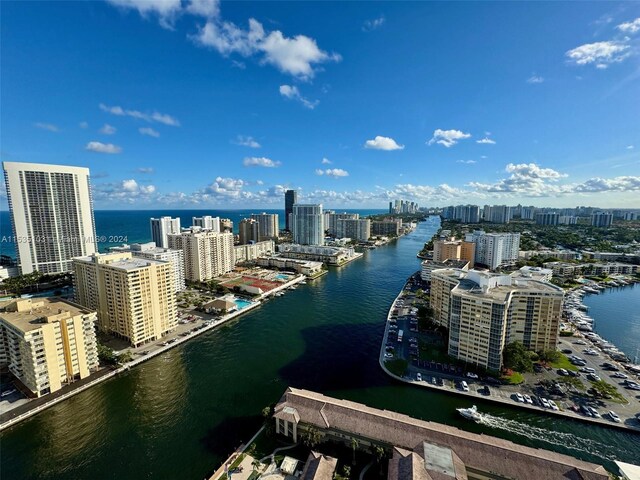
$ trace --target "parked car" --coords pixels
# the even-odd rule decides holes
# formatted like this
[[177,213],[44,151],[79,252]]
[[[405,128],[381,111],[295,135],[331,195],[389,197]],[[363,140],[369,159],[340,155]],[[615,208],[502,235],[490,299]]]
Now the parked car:
[[465,392],[468,392],[469,390],[469,388],[467,382],[463,380],[460,385],[462,390]]
[[417,373],[416,378],[417,381],[422,381],[422,377],[421,373]]
[[525,400],[522,394],[518,392],[515,395],[517,401],[521,403],[525,403]]

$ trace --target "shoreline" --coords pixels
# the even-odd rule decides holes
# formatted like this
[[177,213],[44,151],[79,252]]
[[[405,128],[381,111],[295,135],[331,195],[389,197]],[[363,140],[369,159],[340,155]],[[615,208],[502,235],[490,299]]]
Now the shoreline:
[[[414,272],[407,280],[399,293],[393,301],[387,315],[385,323],[385,329],[381,344],[378,361],[383,371],[392,378],[403,383],[412,385],[448,394],[452,393],[479,401],[487,401],[513,407],[523,408],[532,412],[546,414],[552,416],[560,416],[566,419],[579,420],[584,422],[601,426],[617,428],[625,431],[640,432],[640,424],[637,426],[611,422],[603,418],[597,419],[563,411],[554,411],[549,409],[545,409],[532,405],[514,402],[513,400],[490,396],[481,395],[471,389],[471,385],[476,386],[476,383],[471,379],[465,379],[469,384],[470,388],[468,393],[456,388],[452,388],[445,386],[438,386],[422,381],[420,382],[411,378],[401,377],[389,371],[385,364],[384,357],[388,337],[391,315],[396,303],[404,294],[406,285],[415,274]],[[408,361],[409,367],[412,361]],[[445,378],[449,379],[449,375]]]

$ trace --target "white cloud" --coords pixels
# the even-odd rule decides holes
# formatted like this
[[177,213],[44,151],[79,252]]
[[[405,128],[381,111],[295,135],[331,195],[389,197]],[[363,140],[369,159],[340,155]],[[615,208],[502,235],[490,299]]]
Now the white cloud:
[[254,19],[249,19],[249,27],[245,30],[231,22],[222,21],[218,18],[208,20],[197,34],[191,37],[195,43],[207,47],[213,48],[225,56],[235,53],[247,58],[256,55],[261,63],[271,64],[282,72],[301,79],[309,79],[314,77],[316,65],[329,62],[339,62],[341,58],[340,54],[326,52],[319,48],[315,40],[304,35],[297,35],[293,37],[285,37],[281,31],[276,30],[266,33],[262,24]]
[[146,121],[150,123],[156,122],[171,126],[180,126],[180,122],[175,118],[170,115],[155,111],[151,113],[145,113],[135,110],[126,110],[119,106],[108,106],[100,102],[99,107],[101,110],[114,115],[121,116],[127,116]]
[[316,175],[320,176],[324,175],[336,178],[349,176],[349,173],[345,170],[337,168],[333,168],[335,169],[325,169],[327,170],[317,169],[315,171]]
[[122,148],[113,144],[107,144],[96,141],[91,141],[86,145],[85,149],[89,151],[98,152],[96,153],[117,154],[122,152]]
[[629,45],[613,41],[605,41],[582,45],[566,52],[569,61],[577,65],[582,65],[595,64],[596,68],[603,69],[607,68],[610,64],[620,62],[629,56]]
[[481,144],[495,144],[497,143],[493,140],[487,137],[484,138],[476,141],[476,143]]
[[147,174],[152,174],[154,173],[154,169],[151,167],[141,167],[136,170],[140,173]]
[[370,149],[384,150],[386,151],[399,150],[404,149],[404,145],[398,144],[393,138],[381,136],[377,136],[371,140],[367,140],[364,145],[365,148]]
[[157,15],[162,26],[166,28],[172,28],[173,23],[181,10],[181,0],[107,0],[110,4],[126,9],[137,10],[143,18],[147,18],[153,15]]
[[533,75],[527,79],[527,83],[532,84],[539,84],[544,82],[545,81],[544,77],[537,75]]
[[541,197],[566,193],[569,188],[565,185],[558,185],[558,180],[568,176],[550,168],[541,168],[536,163],[522,164],[517,164],[509,163],[504,170],[511,174],[508,178],[502,179],[495,183],[491,184],[486,184],[478,182],[472,182],[468,185],[476,189],[476,191],[496,194],[516,194],[534,197]]
[[433,134],[433,137],[426,144],[431,145],[435,143],[440,144],[448,148],[457,144],[459,140],[470,138],[471,134],[463,132],[459,130],[448,130],[436,129]]
[[250,167],[257,166],[261,167],[274,168],[280,165],[280,161],[275,161],[265,157],[245,157],[242,164],[246,167]]
[[573,187],[573,191],[581,193],[598,193],[615,191],[624,192],[635,192],[640,191],[640,176],[621,176],[609,179],[597,178],[593,178],[586,181]]
[[313,109],[319,104],[319,100],[311,101],[306,98],[302,96],[297,86],[281,85],[279,89],[280,94],[286,98],[298,101],[305,107],[309,109]]
[[83,129],[87,129],[89,126],[88,122],[84,121],[79,123],[79,127]]
[[142,127],[138,129],[138,130],[140,134],[153,137],[155,138],[159,138],[160,137],[160,133],[152,128],[150,127]]
[[380,16],[380,17],[373,19],[366,20],[363,24],[362,29],[363,31],[368,32],[372,31],[380,27],[384,24],[386,20],[384,16]]
[[104,124],[102,128],[98,131],[101,133],[107,135],[111,135],[116,133],[117,129],[114,127],[108,124]]
[[219,15],[219,0],[191,0],[186,8],[189,13],[196,15],[202,16],[208,18],[213,18]]
[[633,34],[638,32],[639,30],[640,32],[640,17],[634,20],[629,22],[625,22],[616,26],[617,29],[625,33]]
[[33,123],[35,127],[52,132],[59,132],[59,128],[55,125],[54,124],[39,122]]
[[626,148],[626,149],[631,150],[635,148],[634,145],[628,145]]
[[457,160],[456,163],[467,164],[474,164],[478,162],[474,160],[473,160]]
[[325,158],[322,159],[321,163],[327,165],[332,163],[329,159],[325,157]]
[[244,146],[252,148],[259,148],[261,147],[260,143],[253,138],[254,137],[248,136],[238,135],[236,139],[233,143],[237,145]]

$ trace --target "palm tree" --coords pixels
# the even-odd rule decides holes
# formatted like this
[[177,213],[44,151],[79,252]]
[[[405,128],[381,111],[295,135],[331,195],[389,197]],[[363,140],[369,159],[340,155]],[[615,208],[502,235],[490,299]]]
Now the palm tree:
[[351,445],[353,452],[353,465],[357,464],[356,463],[355,453],[357,448],[358,448],[359,444],[358,440],[356,438],[352,438],[351,441]]

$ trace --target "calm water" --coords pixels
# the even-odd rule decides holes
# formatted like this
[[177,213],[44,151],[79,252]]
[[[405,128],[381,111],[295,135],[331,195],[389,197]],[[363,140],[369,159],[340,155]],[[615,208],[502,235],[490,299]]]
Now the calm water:
[[408,276],[418,268],[417,252],[438,228],[438,219],[420,224],[416,232],[388,246],[367,252],[361,259],[271,301],[227,326],[203,335],[194,340],[52,408],[1,434],[1,479],[200,479],[212,472],[242,440],[247,441],[261,424],[260,409],[278,400],[288,385],[309,389],[473,431],[501,437],[531,446],[550,449],[613,467],[612,458],[636,462],[640,451],[640,435],[563,420],[480,402],[478,407],[491,415],[484,426],[467,422],[456,415],[455,407],[469,406],[468,400],[397,383],[382,372],[377,361],[387,309]]
[[595,321],[594,326],[597,333],[614,344],[623,351],[632,359],[637,355],[640,347],[640,283],[628,286],[613,288],[607,288],[603,293],[584,296],[584,304],[590,307],[588,313]]

